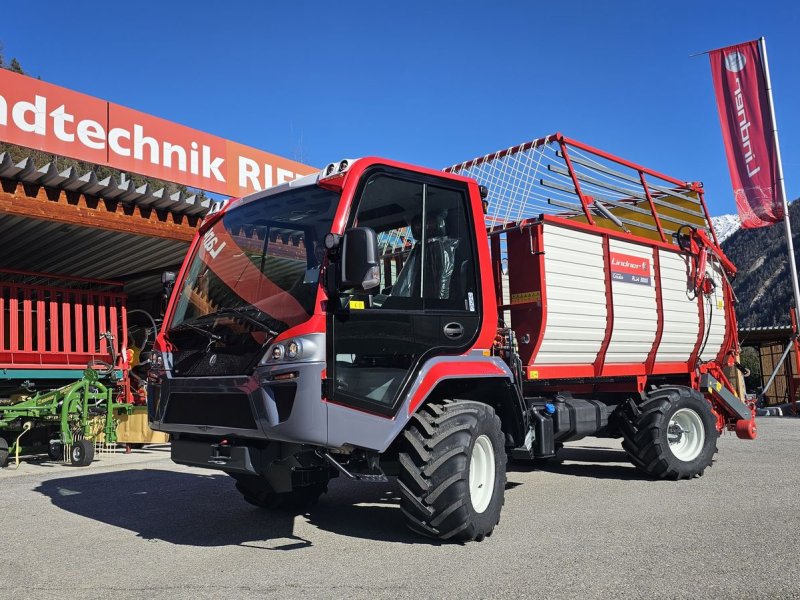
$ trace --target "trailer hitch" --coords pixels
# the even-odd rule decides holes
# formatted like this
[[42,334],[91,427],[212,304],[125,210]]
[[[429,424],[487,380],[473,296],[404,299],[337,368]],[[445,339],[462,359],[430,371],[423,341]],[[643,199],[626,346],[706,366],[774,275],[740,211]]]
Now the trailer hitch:
[[700,380],[700,388],[705,392],[707,396],[715,398],[736,421],[730,426],[740,439],[755,439],[757,435],[754,412],[751,407],[740,400],[721,382],[709,373],[702,373]]
[[387,482],[389,480],[378,465],[378,459],[377,455],[367,453],[366,458],[368,467],[370,471],[369,473],[355,473],[350,471],[335,459],[327,451],[316,450],[316,454],[348,478],[353,480],[377,483]]

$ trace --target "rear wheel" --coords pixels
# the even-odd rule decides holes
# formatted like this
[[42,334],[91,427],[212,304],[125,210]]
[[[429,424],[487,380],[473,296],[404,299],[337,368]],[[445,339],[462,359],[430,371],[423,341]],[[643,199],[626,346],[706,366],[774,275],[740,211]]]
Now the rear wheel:
[[327,482],[317,482],[306,486],[296,487],[290,492],[276,493],[267,481],[258,476],[236,475],[236,488],[242,495],[245,501],[260,508],[281,509],[304,509],[316,504],[320,496],[327,491]]
[[94,446],[92,442],[88,440],[80,440],[73,443],[70,453],[70,461],[73,466],[87,466],[93,462],[94,456]]
[[4,438],[0,438],[0,469],[6,466],[8,462],[9,452],[9,447],[7,442]]
[[492,407],[478,402],[458,400],[426,405],[415,414],[404,434],[405,449],[399,454],[400,474],[401,510],[410,529],[427,536],[461,542],[473,540],[480,541],[491,534],[498,523],[503,504],[506,479],[506,455],[501,423]]
[[634,465],[652,477],[670,479],[690,478],[702,475],[705,469],[712,464],[714,455],[717,451],[717,440],[716,419],[707,400],[698,392],[689,388],[676,386],[657,389],[649,395],[645,401],[636,407],[627,406],[620,416],[620,429],[623,436],[623,447]]

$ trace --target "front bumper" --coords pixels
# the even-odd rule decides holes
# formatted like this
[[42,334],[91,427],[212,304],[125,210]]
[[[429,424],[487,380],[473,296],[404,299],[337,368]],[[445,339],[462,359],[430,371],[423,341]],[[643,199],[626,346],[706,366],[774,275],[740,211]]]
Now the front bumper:
[[[171,433],[184,433],[219,438],[227,437],[294,442],[318,445],[325,445],[327,441],[327,408],[322,399],[322,373],[325,365],[322,361],[287,365],[258,367],[251,376],[176,378],[166,374],[148,385],[148,408],[151,427],[155,430]],[[275,375],[293,373],[294,378],[277,381]]]
[[174,462],[189,466],[221,470],[233,476],[257,476],[264,479],[276,493],[289,492],[296,488],[321,483],[326,483],[330,478],[338,476],[338,472],[325,464],[310,451],[302,451],[303,446],[291,444],[284,448],[282,444],[241,445],[194,440],[178,439],[171,443],[171,457]]

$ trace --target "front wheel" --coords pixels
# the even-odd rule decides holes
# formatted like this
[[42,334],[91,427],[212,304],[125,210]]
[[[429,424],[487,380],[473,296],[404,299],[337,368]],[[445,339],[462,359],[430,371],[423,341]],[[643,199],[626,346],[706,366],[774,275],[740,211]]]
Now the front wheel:
[[94,446],[92,442],[88,440],[80,440],[73,443],[70,453],[70,461],[73,466],[87,466],[93,462],[94,456]]
[[506,479],[506,457],[504,439],[499,418],[492,407],[478,402],[457,400],[428,404],[418,411],[403,434],[405,448],[399,453],[401,508],[409,528],[424,535],[441,539],[462,542],[474,540],[480,541],[491,534],[498,523],[503,504]]
[[620,414],[620,427],[623,437],[622,446],[635,466],[652,477],[668,479],[686,479],[703,475],[704,470],[712,464],[714,455],[717,451],[717,438],[716,419],[707,400],[698,392],[686,387],[675,386],[660,388],[649,394],[645,401],[637,406],[630,406]]

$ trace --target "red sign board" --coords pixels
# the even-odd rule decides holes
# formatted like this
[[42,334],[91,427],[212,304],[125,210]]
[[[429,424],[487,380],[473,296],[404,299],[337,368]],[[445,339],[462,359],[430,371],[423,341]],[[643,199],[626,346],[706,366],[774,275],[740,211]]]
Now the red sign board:
[[0,68],[0,140],[58,155],[74,158],[229,196],[242,196],[314,172],[312,167],[118,105],[6,70]]
[[758,47],[758,42],[753,41],[709,52],[718,111],[725,145],[727,159],[739,215],[744,228],[754,228],[768,225],[784,219],[783,202],[778,187],[778,174],[777,157],[763,65]]
[[617,281],[645,285],[650,285],[651,277],[651,264],[650,259],[611,251],[610,254],[610,260],[611,276],[613,281]]

